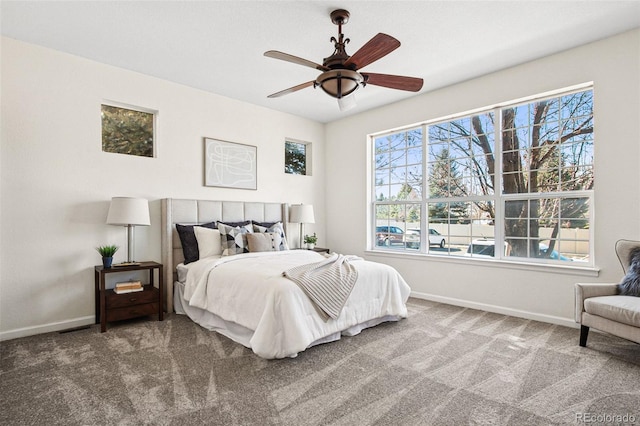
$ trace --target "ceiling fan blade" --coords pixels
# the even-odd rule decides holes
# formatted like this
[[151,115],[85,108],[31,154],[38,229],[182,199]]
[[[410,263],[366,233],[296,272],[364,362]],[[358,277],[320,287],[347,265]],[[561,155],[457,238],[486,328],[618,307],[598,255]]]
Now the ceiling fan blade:
[[352,64],[358,70],[375,61],[380,59],[399,47],[400,47],[400,42],[393,37],[383,33],[379,33],[370,40],[350,57],[343,65],[347,68],[351,68]]
[[267,97],[270,98],[274,98],[286,95],[287,94],[295,92],[310,86],[314,85],[315,81],[309,81],[278,92],[272,94]]
[[329,70],[329,68],[311,61],[292,55],[278,51],[271,50],[264,53],[264,56],[286,61],[305,66],[313,68],[318,70],[325,71]]
[[370,84],[395,89],[416,92],[420,91],[423,85],[423,79],[421,78],[373,73],[362,73],[362,75],[365,79],[366,84]]
[[341,111],[346,111],[355,107],[356,105],[356,101],[355,96],[356,95],[352,94],[351,95],[337,99],[340,112]]

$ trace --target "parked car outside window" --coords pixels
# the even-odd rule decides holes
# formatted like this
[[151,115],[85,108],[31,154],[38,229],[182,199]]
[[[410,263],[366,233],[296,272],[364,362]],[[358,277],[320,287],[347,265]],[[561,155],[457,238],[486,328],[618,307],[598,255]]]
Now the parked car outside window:
[[420,230],[418,229],[407,229],[406,235],[405,238],[406,246],[407,248],[418,249],[420,248]]
[[[385,246],[390,247],[393,245],[401,245],[411,249],[420,249],[420,237],[421,233],[419,229],[409,229],[405,232],[400,227],[394,226],[376,226],[376,244],[379,246]],[[429,245],[435,245],[441,248],[445,248],[446,244],[446,238],[434,229],[429,229]]]
[[[476,257],[495,257],[495,241],[492,239],[480,239],[476,240],[473,240],[467,249],[467,254]],[[538,258],[547,258],[564,261],[572,261],[574,260],[559,253],[554,249],[548,257],[547,252],[549,248],[547,244],[541,243],[539,245],[539,253]],[[504,256],[507,257],[511,255],[511,246],[506,242],[504,242],[505,247]]]
[[[430,228],[428,237],[430,246],[435,245],[441,248],[445,248],[446,244],[446,239],[439,232],[434,229]],[[408,229],[406,235],[407,247],[415,248],[419,248],[420,240],[420,229]],[[412,242],[410,247],[409,242]]]
[[381,246],[382,245],[389,247],[394,244],[404,244],[404,232],[401,228],[394,226],[376,226],[376,237],[377,245]]
[[[467,255],[471,255],[475,257],[495,257],[495,241],[492,239],[479,239],[471,241],[473,242],[468,246],[467,251]],[[509,256],[511,252],[511,246],[506,242],[504,242],[504,256]]]
[[439,232],[434,229],[429,228],[429,244],[432,245],[437,245],[441,248],[445,248],[446,242],[445,238]]
[[548,245],[541,243],[539,245],[540,258],[548,258],[557,260],[568,261],[573,261],[573,259],[567,257],[559,253],[555,250],[552,250],[551,255],[547,256],[548,249],[549,249]]

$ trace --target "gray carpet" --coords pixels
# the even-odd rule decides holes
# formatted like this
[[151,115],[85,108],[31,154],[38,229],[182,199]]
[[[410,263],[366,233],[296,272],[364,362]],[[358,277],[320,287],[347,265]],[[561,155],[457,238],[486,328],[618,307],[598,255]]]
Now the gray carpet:
[[0,343],[0,425],[71,425],[115,424],[228,425],[452,425],[475,424],[516,425],[582,424],[582,419],[591,419],[590,424],[613,424],[626,419],[628,424],[640,424],[640,345],[592,331],[586,349],[577,346],[579,330],[426,301],[409,299],[410,318],[363,331],[360,335],[309,349],[294,359],[266,361],[226,338],[200,328],[184,316],[169,315],[164,322],[139,320],[114,324],[102,335],[98,326],[69,333],[52,333]]

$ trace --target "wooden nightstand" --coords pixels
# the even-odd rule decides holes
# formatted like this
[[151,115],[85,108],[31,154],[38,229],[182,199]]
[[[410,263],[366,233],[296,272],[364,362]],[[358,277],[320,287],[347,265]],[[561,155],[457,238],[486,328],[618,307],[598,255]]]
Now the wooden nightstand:
[[[163,320],[163,302],[164,298],[163,265],[156,262],[142,262],[138,265],[118,266],[104,269],[102,265],[95,266],[95,300],[96,324],[101,323],[101,332],[106,332],[106,323],[149,315],[157,314],[159,322]],[[149,283],[145,284],[143,291],[123,294],[117,294],[111,289],[105,289],[105,275],[112,273],[138,271],[145,271],[149,271]],[[154,287],[154,271],[158,269],[158,287]]]

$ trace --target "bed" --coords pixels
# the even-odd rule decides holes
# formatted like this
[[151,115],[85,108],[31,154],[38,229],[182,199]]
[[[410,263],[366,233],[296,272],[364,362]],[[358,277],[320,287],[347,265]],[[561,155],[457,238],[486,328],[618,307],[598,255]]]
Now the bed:
[[[248,221],[255,223],[282,223],[282,234],[288,235],[288,204],[278,203],[169,199],[163,199],[161,203],[162,233],[162,260],[165,267],[166,311],[186,315],[204,328],[215,331],[252,350],[261,357],[270,359],[292,357],[310,347],[358,334],[361,330],[389,321],[397,321],[407,316],[406,302],[411,289],[398,273],[389,266],[354,257],[346,257],[334,254],[329,259],[323,254],[308,250],[286,250],[246,252],[225,256],[206,252],[195,260],[187,253],[190,261],[186,263],[181,240],[185,226],[220,222],[238,224]],[[332,260],[337,257],[345,260],[356,273],[357,278],[338,317],[328,319],[299,284],[284,276],[284,271]],[[195,228],[201,234],[210,232],[199,226]],[[273,246],[282,248],[282,241],[278,240]]]

